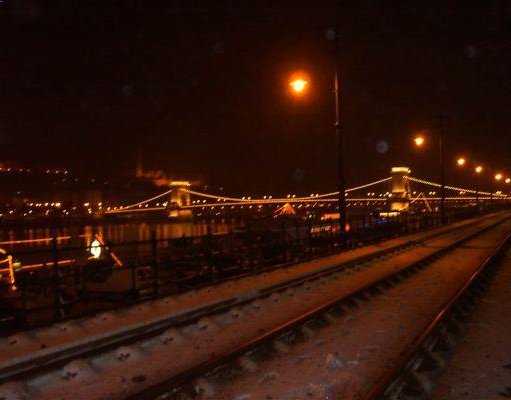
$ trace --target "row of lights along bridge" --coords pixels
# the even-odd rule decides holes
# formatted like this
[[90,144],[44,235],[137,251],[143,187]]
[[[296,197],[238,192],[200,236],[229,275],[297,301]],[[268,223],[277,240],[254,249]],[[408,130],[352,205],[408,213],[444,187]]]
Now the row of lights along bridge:
[[[335,113],[335,127],[338,144],[338,182],[340,223],[341,229],[340,236],[343,241],[344,232],[342,228],[345,224],[346,203],[345,199],[344,158],[344,149],[341,120],[340,105],[340,70],[338,36],[335,39],[336,44],[335,55],[336,65],[334,77]],[[438,118],[437,132],[439,148],[440,188],[440,209],[442,224],[445,220],[445,147],[444,118],[441,114]],[[297,72],[292,74],[289,80],[289,86],[293,94],[299,97],[306,95],[310,87],[310,80],[307,74],[303,72]],[[485,169],[482,165],[477,165],[473,168],[476,174],[476,192],[479,193],[479,177]],[[494,177],[497,182],[504,180],[506,184],[511,184],[511,177],[504,177],[503,173],[497,172]],[[414,138],[416,146],[421,147],[428,141],[424,135],[419,135]],[[463,157],[459,157],[457,161],[458,166],[463,167],[468,161]]]

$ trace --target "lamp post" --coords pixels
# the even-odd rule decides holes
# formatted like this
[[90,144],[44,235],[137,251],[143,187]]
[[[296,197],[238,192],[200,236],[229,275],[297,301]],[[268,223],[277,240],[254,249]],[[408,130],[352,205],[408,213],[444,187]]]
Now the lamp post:
[[344,137],[342,129],[340,110],[341,93],[340,90],[340,53],[339,38],[336,32],[335,43],[335,59],[336,63],[335,67],[334,84],[335,106],[335,120],[334,125],[337,142],[338,170],[338,206],[339,210],[340,238],[340,244],[344,247],[346,243],[346,193],[345,195],[346,185],[344,171]]
[[[440,205],[441,223],[442,225],[446,223],[445,208],[445,167],[444,136],[444,118],[441,114],[438,118],[438,134],[439,156],[440,178]],[[420,147],[424,145],[426,141],[425,136],[419,135],[414,138],[414,142],[417,147]],[[457,161],[459,165],[463,165],[465,162],[464,158]]]
[[476,205],[479,205],[479,177],[483,170],[483,168],[481,165],[477,165],[474,170],[476,174]]
[[[496,173],[494,177],[494,178],[496,182],[500,182],[502,180],[503,176],[501,173]],[[493,190],[492,193],[490,197],[490,205],[493,206]],[[498,186],[495,191],[496,197],[498,197]]]
[[[340,85],[340,49],[338,36],[336,34],[335,41],[335,68],[334,81],[335,117],[334,126],[337,143],[337,174],[338,182],[337,186],[338,190],[339,226],[339,242],[341,247],[345,247],[346,243],[346,185],[344,169],[344,139],[342,130],[340,102],[341,98]],[[305,73],[296,73],[291,76],[289,83],[292,93],[298,96],[303,96],[306,92],[309,86],[309,82]]]
[[[475,178],[475,188],[476,202],[476,206],[478,209],[479,201],[479,177],[480,175],[483,171],[483,166],[479,165],[474,166]],[[463,167],[467,164],[467,160],[463,157],[459,157],[456,161],[456,163],[459,167]]]
[[439,115],[438,118],[439,139],[440,161],[440,173],[441,195],[441,202],[440,207],[441,219],[441,223],[443,226],[446,222],[445,213],[445,162],[444,141],[445,137],[444,130],[444,119],[443,115]]

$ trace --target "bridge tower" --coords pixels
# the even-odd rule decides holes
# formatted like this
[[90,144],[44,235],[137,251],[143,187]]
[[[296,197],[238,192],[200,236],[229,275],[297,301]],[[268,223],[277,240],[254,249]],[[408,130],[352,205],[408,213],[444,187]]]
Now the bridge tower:
[[391,188],[390,211],[404,211],[408,210],[409,205],[410,187],[409,179],[408,178],[411,171],[408,167],[393,167],[391,170]]
[[191,205],[190,194],[183,189],[188,189],[191,185],[191,183],[187,181],[171,181],[170,186],[172,189],[170,195],[169,218],[175,218],[184,219],[191,218],[193,215],[191,209],[182,209],[183,206],[187,206]]

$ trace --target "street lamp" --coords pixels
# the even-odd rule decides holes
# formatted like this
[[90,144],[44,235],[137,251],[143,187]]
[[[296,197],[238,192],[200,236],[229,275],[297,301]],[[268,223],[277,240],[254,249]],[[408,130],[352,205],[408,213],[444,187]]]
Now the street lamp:
[[308,85],[308,81],[303,79],[297,78],[299,79],[292,80],[290,83],[291,89],[297,94],[302,94],[306,89]]
[[476,174],[476,205],[480,204],[479,203],[479,177],[482,172],[483,172],[483,168],[481,165],[477,165],[474,170]]
[[421,147],[425,142],[425,138],[422,136],[417,136],[414,138],[414,142],[416,146]]
[[[500,182],[502,180],[503,176],[501,173],[496,173],[494,177],[495,179],[495,181]],[[490,197],[490,201],[491,201],[493,197],[493,192],[492,195]],[[496,193],[498,194],[498,190]]]
[[[439,143],[438,141],[440,160],[439,158],[440,176],[440,207],[441,221],[442,225],[446,223],[445,212],[445,167],[444,144],[444,137],[443,120],[444,118],[441,114],[438,118],[438,128],[439,136],[438,134]],[[426,138],[420,134],[415,136],[414,142],[417,147],[421,147],[425,144]],[[463,165],[465,162],[463,160]]]
[[461,167],[465,165],[466,163],[466,159],[462,157],[461,157],[457,159],[457,165]]
[[[338,162],[337,166],[338,178],[338,190],[339,226],[339,236],[340,246],[344,247],[346,243],[346,185],[344,173],[344,140],[342,132],[340,101],[341,100],[340,85],[340,49],[338,36],[336,34],[335,39],[335,71],[334,76],[335,118],[334,126],[337,140],[337,150]],[[289,81],[289,85],[292,92],[296,95],[303,95],[309,86],[309,80],[306,74],[300,72],[292,75]]]
[[296,96],[302,96],[306,94],[308,90],[309,86],[309,78],[306,73],[302,71],[298,71],[293,73],[290,77],[289,82],[289,87],[292,94]]
[[340,243],[341,247],[345,247],[346,243],[346,185],[344,171],[344,136],[342,130],[340,108],[341,101],[340,82],[340,72],[341,68],[340,57],[340,40],[337,30],[335,37],[335,70],[334,79],[335,111],[335,119],[334,126],[337,140],[338,164],[338,201],[339,211]]

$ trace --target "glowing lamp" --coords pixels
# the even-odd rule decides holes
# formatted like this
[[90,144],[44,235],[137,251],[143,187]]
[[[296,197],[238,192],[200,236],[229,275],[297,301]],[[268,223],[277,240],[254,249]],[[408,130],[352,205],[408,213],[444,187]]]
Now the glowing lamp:
[[495,180],[498,181],[500,181],[502,178],[502,174],[498,173],[495,175]]
[[506,185],[507,184],[511,183],[511,178],[506,178],[505,181]]
[[414,141],[415,145],[420,147],[421,146],[425,143],[425,138],[422,136],[418,136],[414,138]]
[[308,84],[308,82],[307,80],[298,78],[300,79],[291,80],[290,85],[291,88],[294,92],[299,94],[304,92]]
[[483,171],[483,167],[482,166],[478,166],[475,168],[475,172],[479,174]]
[[101,243],[99,242],[100,241],[96,239],[91,243],[90,252],[93,258],[98,259],[100,259],[99,258],[101,254]]
[[461,157],[457,159],[457,165],[460,166],[464,166],[466,163],[466,159],[462,157]]
[[289,78],[289,86],[291,93],[297,96],[303,95],[307,92],[309,85],[310,81],[308,76],[305,72],[301,71],[295,71]]

